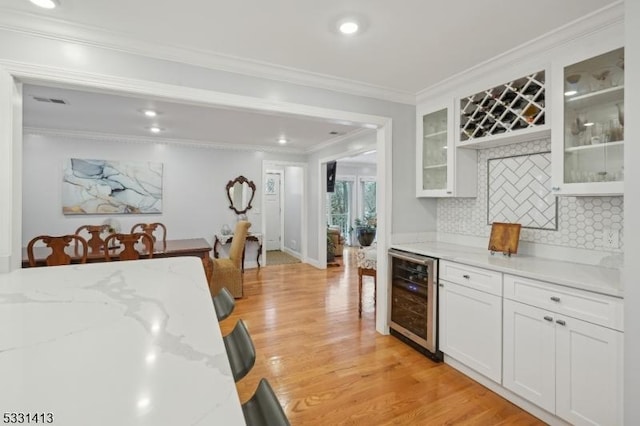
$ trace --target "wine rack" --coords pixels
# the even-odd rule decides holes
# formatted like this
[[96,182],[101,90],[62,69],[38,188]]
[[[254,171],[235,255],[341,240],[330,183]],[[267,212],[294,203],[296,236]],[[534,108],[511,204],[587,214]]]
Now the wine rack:
[[508,133],[543,125],[545,124],[545,71],[543,70],[460,99],[460,142],[466,142],[475,141],[479,139]]

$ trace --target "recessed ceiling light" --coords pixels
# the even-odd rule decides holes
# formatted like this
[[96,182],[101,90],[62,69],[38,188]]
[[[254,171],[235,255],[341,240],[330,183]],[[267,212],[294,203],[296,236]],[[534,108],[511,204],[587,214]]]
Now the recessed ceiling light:
[[157,112],[153,110],[147,109],[148,110],[143,110],[144,115],[148,117],[155,117],[159,114]]
[[156,134],[160,133],[163,129],[159,127],[155,126],[153,126],[149,128],[149,130],[150,132]]
[[358,31],[359,27],[357,23],[353,21],[346,21],[342,23],[341,23],[339,27],[340,32],[344,34],[349,35],[356,33]]
[[57,0],[30,0],[32,3],[42,8],[47,9],[53,9],[59,5],[59,1]]
[[282,145],[286,144],[288,142],[286,138],[282,137],[278,139],[278,143]]
[[563,94],[566,96],[572,96],[578,93],[577,92],[576,90],[569,90],[571,91],[567,91]]

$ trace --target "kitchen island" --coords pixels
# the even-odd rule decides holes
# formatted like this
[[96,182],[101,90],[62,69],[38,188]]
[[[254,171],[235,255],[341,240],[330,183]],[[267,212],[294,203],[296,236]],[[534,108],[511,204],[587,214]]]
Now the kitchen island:
[[175,257],[171,258],[22,269],[0,275],[0,321],[3,325],[0,331],[0,412],[39,416],[40,423],[68,425],[163,425],[212,424],[245,425],[239,399],[200,259],[196,257]]

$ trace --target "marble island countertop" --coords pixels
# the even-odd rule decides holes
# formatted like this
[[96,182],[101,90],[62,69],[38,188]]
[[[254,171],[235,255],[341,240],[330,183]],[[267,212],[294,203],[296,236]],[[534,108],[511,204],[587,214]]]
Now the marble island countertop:
[[200,259],[193,257],[172,258],[23,269],[0,275],[0,407],[3,412],[32,413],[52,413],[54,425],[187,425],[206,424],[245,425],[242,410]]
[[486,249],[433,241],[420,243],[392,244],[391,248],[457,262],[473,266],[490,269],[506,273],[539,280],[616,297],[622,298],[624,294],[620,270],[591,265],[581,264],[525,255],[514,255],[510,258],[500,253],[492,255]]

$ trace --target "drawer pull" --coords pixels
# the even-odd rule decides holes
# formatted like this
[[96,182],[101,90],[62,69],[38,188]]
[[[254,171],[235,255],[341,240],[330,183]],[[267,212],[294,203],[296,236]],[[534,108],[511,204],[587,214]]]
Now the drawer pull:
[[555,302],[560,302],[560,298],[556,296],[552,296],[550,299]]
[[544,316],[544,320],[551,322],[553,321],[553,318],[549,316]]
[[556,323],[560,325],[565,326],[566,324],[567,323],[563,320],[556,320]]
[[470,275],[466,274],[465,275],[464,273],[463,278],[468,279],[470,279]]
[[440,283],[439,286],[440,287],[444,287],[444,284]]

